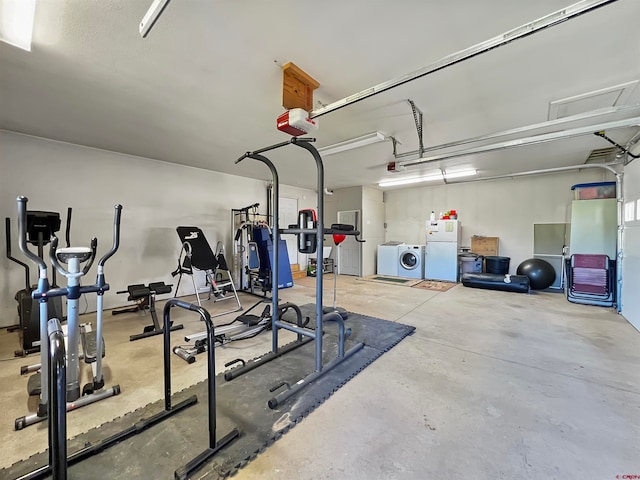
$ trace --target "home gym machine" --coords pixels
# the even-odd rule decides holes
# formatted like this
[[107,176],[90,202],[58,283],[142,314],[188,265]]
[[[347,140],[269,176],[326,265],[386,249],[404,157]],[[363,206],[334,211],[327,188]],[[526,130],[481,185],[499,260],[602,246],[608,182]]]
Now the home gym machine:
[[[157,294],[164,294],[171,293],[173,285],[168,285],[162,282],[150,282],[147,286],[143,284],[138,284],[128,285],[127,290],[115,292],[119,294],[129,293],[127,300],[135,302],[135,306],[112,310],[112,315],[134,312],[149,310],[152,320],[152,324],[145,326],[142,333],[136,334],[130,336],[130,341],[134,341],[163,333],[163,329],[158,320],[155,305],[155,298]],[[170,325],[171,331],[183,329],[183,324],[175,325]]]
[[[318,258],[318,264],[322,265],[324,234],[339,234],[359,236],[360,232],[354,229],[350,231],[327,229],[323,227],[324,205],[324,166],[320,155],[312,143],[315,139],[294,137],[287,141],[246,153],[237,160],[236,164],[248,158],[264,163],[270,169],[273,179],[273,221],[272,228],[274,243],[278,243],[280,233],[300,235],[304,236],[299,245],[308,239],[315,241]],[[357,343],[345,352],[345,343],[351,333],[351,329],[346,329],[341,315],[334,311],[323,313],[322,299],[323,289],[323,269],[318,267],[316,281],[316,322],[315,331],[303,328],[280,321],[277,315],[278,286],[277,269],[273,270],[272,347],[271,352],[249,362],[238,359],[225,365],[230,366],[238,362],[243,365],[225,372],[225,379],[229,381],[300,346],[310,340],[315,341],[315,371],[292,384],[285,380],[272,388],[272,393],[286,385],[286,389],[273,396],[268,402],[269,408],[274,409],[280,404],[299,392],[309,384],[323,375],[363,348],[364,343]],[[317,173],[318,215],[315,229],[303,228],[278,229],[279,183],[277,170],[272,162],[261,153],[291,145],[290,144],[303,148],[312,155],[316,163]],[[323,326],[326,321],[336,322],[338,329],[338,356],[327,364],[323,364]],[[283,347],[279,347],[278,334],[280,329],[289,330],[297,334],[297,340]],[[278,265],[278,249],[274,249],[274,263]]]
[[[257,203],[240,209],[232,209],[232,231],[235,232],[233,242],[232,270],[238,286],[243,292],[258,296],[266,297],[272,288],[274,266],[278,265],[279,288],[289,288],[294,284],[287,252],[286,241],[281,238],[278,243],[279,255],[279,261],[276,265],[273,256],[272,232],[268,220],[272,218],[270,212],[265,215],[258,213],[259,204]],[[269,185],[268,189],[269,195],[273,187]],[[268,201],[267,212],[270,210]]]
[[[30,251],[27,244],[27,197],[18,197],[19,248],[32,261],[39,266],[39,281],[37,289],[32,295],[39,303],[40,316],[41,364],[22,368],[21,373],[38,372],[29,378],[28,390],[30,394],[40,394],[40,400],[37,413],[15,419],[15,429],[19,430],[46,419],[49,390],[48,361],[49,356],[47,323],[48,317],[48,302],[49,298],[67,297],[67,320],[66,331],[68,339],[66,344],[67,360],[66,376],[67,390],[67,410],[73,410],[120,393],[119,384],[103,391],[104,383],[102,368],[102,359],[104,355],[104,346],[102,332],[103,295],[109,288],[104,275],[104,264],[117,251],[119,244],[121,205],[115,205],[113,244],[111,248],[98,262],[98,271],[95,286],[80,286],[80,278],[88,272],[96,256],[97,248],[97,238],[92,238],[90,247],[74,247],[58,248],[58,239],[53,234],[50,249],[50,259],[55,269],[67,279],[67,287],[51,289],[48,280],[47,266],[43,259]],[[90,324],[79,324],[79,298],[86,293],[97,293],[96,330],[93,331]],[[81,359],[90,364],[92,371],[92,381],[88,383],[80,390],[79,363]],[[82,355],[77,349],[82,340]]]
[[[68,466],[75,464],[101,452],[134,436],[189,407],[197,403],[197,396],[193,395],[176,404],[172,403],[170,345],[170,312],[172,307],[182,308],[198,313],[205,324],[210,341],[213,342],[214,325],[208,312],[202,307],[175,299],[169,299],[165,305],[163,313],[164,410],[96,443],[88,443],[81,449],[67,457],[66,432],[66,376],[64,340],[59,324],[54,318],[48,322],[52,367],[48,369],[49,375],[48,384],[52,386],[49,405],[48,443],[49,447],[49,455],[48,464],[40,467],[18,478],[17,480],[37,480],[50,476],[55,480],[66,480]],[[216,434],[217,424],[216,409],[215,356],[214,348],[208,352],[207,370],[208,378],[207,392],[208,396],[208,447],[174,472],[174,479],[186,480],[203,467],[212,457],[239,437],[239,430],[235,428],[218,440]],[[41,297],[46,298],[46,291],[37,290]],[[40,284],[46,288],[46,281]]]
[[[238,289],[247,293],[265,296],[270,289],[260,278],[260,261],[258,251],[258,246],[254,239],[254,228],[269,228],[269,214],[262,214],[258,212],[259,202],[239,209],[231,209],[231,230],[234,234],[232,245],[232,274]],[[256,293],[256,288],[260,289],[260,294]]]
[[[29,354],[36,353],[40,350],[40,334],[38,301],[31,298],[31,294],[35,290],[35,286],[31,286],[29,265],[12,256],[11,239],[11,219],[6,217],[6,258],[22,266],[25,270],[25,288],[17,292],[15,296],[19,320],[19,325],[15,327],[10,327],[9,331],[20,331],[21,349],[14,352],[16,356],[24,356]],[[52,236],[59,231],[61,225],[60,214],[56,212],[28,211],[27,216],[26,234],[28,243],[37,247],[39,257],[44,259],[44,246],[50,243]],[[57,297],[48,303],[49,313],[49,318],[63,318],[62,298]],[[70,224],[72,210],[69,206],[67,213],[66,234],[66,242],[69,247]],[[54,288],[56,285],[55,269],[52,277]]]

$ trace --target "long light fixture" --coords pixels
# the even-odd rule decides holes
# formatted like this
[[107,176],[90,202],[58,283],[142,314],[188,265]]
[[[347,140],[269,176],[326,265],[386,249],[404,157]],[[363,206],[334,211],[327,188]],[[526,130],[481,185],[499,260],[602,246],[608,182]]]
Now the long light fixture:
[[154,0],[152,4],[147,11],[144,16],[139,25],[139,32],[142,38],[146,38],[146,37],[155,24],[156,22],[167,6],[171,0]]
[[474,169],[466,169],[462,170],[449,172],[445,172],[445,178],[446,180],[458,178],[462,178],[476,175],[478,170]]
[[464,169],[466,170],[461,170],[449,172],[443,171],[436,173],[418,177],[405,178],[379,182],[378,185],[381,187],[387,187],[434,181],[439,181],[472,176],[477,174],[477,169]]
[[377,131],[375,132],[327,146],[317,149],[323,156],[330,155],[349,150],[384,141],[386,139],[385,135]]
[[379,187],[387,187],[403,185],[433,181],[443,181],[443,174],[435,174],[431,175],[419,177],[406,178],[402,179],[394,180],[379,182]]
[[31,46],[34,20],[35,16],[36,0],[4,0],[0,5],[0,40],[4,42],[27,51],[31,51]]

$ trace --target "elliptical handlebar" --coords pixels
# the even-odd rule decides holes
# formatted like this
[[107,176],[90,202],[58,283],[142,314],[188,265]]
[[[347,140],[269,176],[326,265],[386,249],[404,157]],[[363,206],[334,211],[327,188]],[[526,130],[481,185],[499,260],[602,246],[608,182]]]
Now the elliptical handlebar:
[[[118,204],[114,206],[114,213],[113,244],[110,250],[103,255],[98,262],[98,283],[104,284],[103,267],[107,260],[116,253],[119,247],[120,239],[120,228],[122,205]],[[57,237],[53,236],[50,249],[50,259],[55,268],[63,275],[67,277],[74,274],[69,273],[61,264],[58,259],[56,253],[59,241]],[[78,276],[84,276],[90,269],[94,262],[97,255],[97,240],[94,236],[91,241],[91,255]],[[67,242],[69,240],[67,234]]]
[[58,244],[58,240],[57,236],[53,235],[51,242],[49,253],[50,259],[52,263],[53,268],[59,272],[64,275],[66,271],[61,265],[58,261],[55,253],[57,249]]
[[17,197],[18,213],[18,242],[21,252],[39,267],[39,279],[47,279],[47,266],[43,259],[31,252],[27,246],[26,233],[27,216],[26,209],[28,198],[24,196]]
[[22,266],[25,270],[25,291],[29,292],[30,288],[30,269],[28,265],[14,257],[13,257],[11,249],[11,220],[7,217],[5,222],[6,238],[6,257],[16,263]]
[[68,207],[67,212],[67,217],[65,233],[65,235],[66,245],[68,249],[71,246],[70,241],[70,233],[71,223],[72,211],[72,207]]
[[88,261],[82,271],[82,275],[84,275],[88,272],[92,265],[96,257],[97,251],[97,238],[93,237],[91,241],[91,255]]
[[119,247],[120,239],[120,225],[121,219],[122,205],[116,204],[114,207],[114,223],[113,244],[111,249],[100,259],[98,263],[99,269],[103,267],[107,260],[116,253]]

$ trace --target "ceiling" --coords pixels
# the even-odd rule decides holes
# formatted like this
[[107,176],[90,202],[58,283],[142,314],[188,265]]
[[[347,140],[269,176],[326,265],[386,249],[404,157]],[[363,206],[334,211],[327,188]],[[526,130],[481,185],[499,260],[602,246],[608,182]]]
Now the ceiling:
[[[138,35],[138,25],[153,0],[112,0],[105,2],[78,0],[38,0],[31,53],[0,42],[0,129],[259,179],[271,179],[265,166],[249,159],[235,166],[234,161],[242,154],[289,138],[275,128],[276,117],[285,110],[281,107],[282,65],[292,61],[321,83],[313,98],[317,108],[433,63],[441,58],[568,6],[571,0],[401,1],[363,0],[337,1],[173,0],[145,40]],[[546,121],[550,102],[640,79],[640,1],[619,0],[594,11],[320,117],[316,145],[320,147],[376,131],[399,139],[399,153],[418,149],[418,139],[408,98],[423,111],[425,147]],[[414,167],[394,178],[445,168],[475,167],[481,177],[583,163],[591,150],[611,145],[592,135],[545,144],[456,158]],[[386,171],[386,164],[394,158],[390,141],[324,157],[326,186],[331,189],[376,183],[393,176]],[[278,169],[281,183],[315,189],[315,164],[304,150],[291,146],[268,153]],[[627,142],[639,129],[629,128],[606,132],[621,144]],[[574,125],[639,116],[639,109]],[[623,103],[640,104],[639,86]]]

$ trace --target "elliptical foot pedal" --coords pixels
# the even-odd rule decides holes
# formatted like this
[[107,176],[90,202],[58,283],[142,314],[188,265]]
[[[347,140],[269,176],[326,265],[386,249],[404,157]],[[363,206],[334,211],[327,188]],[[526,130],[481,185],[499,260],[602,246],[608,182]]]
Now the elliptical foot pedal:
[[41,372],[36,372],[28,378],[27,391],[29,396],[39,396],[41,393]]
[[[92,363],[96,361],[97,350],[97,346],[96,331],[81,331],[81,339],[85,363]],[[102,338],[102,357],[105,358],[105,345],[104,338]]]

